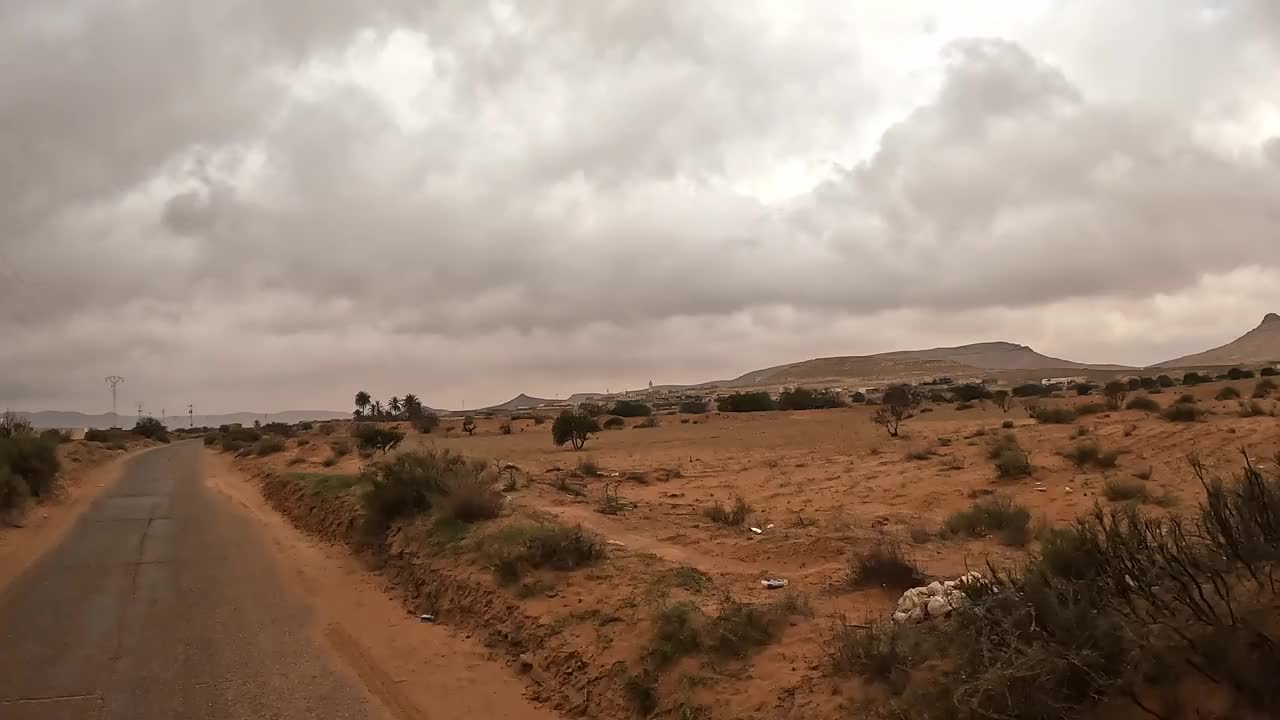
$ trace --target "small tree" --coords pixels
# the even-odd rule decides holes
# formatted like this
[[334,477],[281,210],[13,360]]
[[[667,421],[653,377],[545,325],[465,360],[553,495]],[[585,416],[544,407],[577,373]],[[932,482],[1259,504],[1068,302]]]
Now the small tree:
[[992,395],[992,399],[1002,411],[1002,413],[1008,413],[1013,405],[1013,397],[1011,393],[1006,390],[997,390]]
[[651,408],[647,405],[641,402],[626,400],[621,400],[616,403],[612,409],[611,414],[623,417],[638,417],[649,416],[652,412]]
[[368,410],[372,403],[371,395],[366,391],[363,390],[356,393],[354,401],[355,407],[355,417],[363,416]]
[[553,424],[552,429],[553,442],[558,447],[570,442],[575,450],[581,450],[591,434],[599,432],[600,428],[595,419],[584,413],[579,413],[569,410],[564,410],[557,418]]
[[1108,400],[1109,404],[1114,407],[1122,407],[1128,395],[1130,388],[1128,381],[1114,380],[1107,383],[1104,389],[1104,394]]
[[917,402],[911,393],[909,388],[905,386],[895,386],[886,391],[881,405],[872,416],[872,421],[876,424],[884,427],[891,437],[899,437],[901,423],[914,416]]
[[403,408],[402,400],[396,396],[389,397],[387,404],[387,411],[394,417],[399,415]]
[[438,416],[433,413],[423,413],[411,419],[414,429],[423,434],[429,434],[433,432],[436,427],[438,427],[440,421]]
[[1158,386],[1162,388],[1167,388],[1174,387],[1176,384],[1174,380],[1167,374],[1161,374],[1156,379]]
[[153,417],[148,416],[138,420],[132,430],[133,434],[146,438],[163,442],[168,442],[168,436],[166,427],[160,421]]
[[469,436],[474,434],[477,426],[475,419],[471,416],[466,416],[461,425],[462,431],[467,433]]

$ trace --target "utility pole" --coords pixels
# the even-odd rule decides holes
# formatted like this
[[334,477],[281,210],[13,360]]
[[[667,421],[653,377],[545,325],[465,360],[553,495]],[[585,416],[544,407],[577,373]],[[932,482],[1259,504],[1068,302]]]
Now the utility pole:
[[105,378],[105,382],[110,385],[112,397],[112,427],[118,425],[117,404],[117,385],[124,381],[124,377],[113,375]]
[[143,403],[138,401],[137,406],[137,413],[139,422],[142,418],[143,410]]
[[164,424],[166,413],[165,409],[162,406],[162,411],[160,419],[161,424],[164,425]]
[[194,427],[193,414],[193,405],[189,404],[188,406],[189,422],[189,427],[192,428]]

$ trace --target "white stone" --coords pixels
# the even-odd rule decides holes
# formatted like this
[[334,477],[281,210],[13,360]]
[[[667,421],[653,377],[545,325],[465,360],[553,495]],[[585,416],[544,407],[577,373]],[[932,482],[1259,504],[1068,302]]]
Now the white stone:
[[893,622],[899,624],[905,624],[908,620],[908,613],[899,611],[894,613],[892,617]]
[[939,581],[935,581],[925,588],[929,596],[941,596],[944,590],[943,586]]
[[943,617],[949,613],[952,608],[946,599],[940,596],[936,596],[931,598],[927,606],[927,612],[930,618],[934,618]]
[[907,621],[911,623],[919,623],[924,621],[927,617],[924,608],[918,607],[907,614]]

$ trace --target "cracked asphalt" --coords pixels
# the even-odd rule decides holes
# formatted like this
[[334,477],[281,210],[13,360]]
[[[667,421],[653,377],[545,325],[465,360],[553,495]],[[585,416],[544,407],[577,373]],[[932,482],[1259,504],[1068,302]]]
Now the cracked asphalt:
[[382,708],[320,642],[304,596],[282,579],[255,523],[202,483],[201,447],[188,441],[145,453],[131,461],[117,483],[95,499],[63,541],[0,592],[0,718],[7,720],[120,720],[276,718],[385,718]]

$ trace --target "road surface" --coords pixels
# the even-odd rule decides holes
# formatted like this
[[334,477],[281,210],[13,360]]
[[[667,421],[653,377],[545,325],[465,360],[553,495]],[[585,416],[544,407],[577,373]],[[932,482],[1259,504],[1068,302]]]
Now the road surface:
[[202,448],[189,441],[151,451],[133,460],[116,484],[97,498],[61,543],[0,592],[0,717],[4,720],[136,720],[274,718],[278,719],[389,718],[382,706],[323,644],[313,627],[306,598],[282,578],[254,522],[202,482]]

